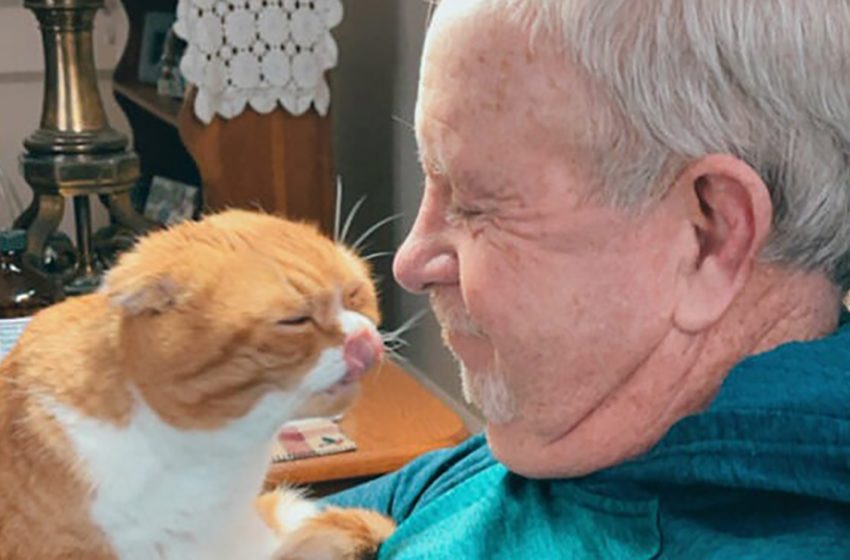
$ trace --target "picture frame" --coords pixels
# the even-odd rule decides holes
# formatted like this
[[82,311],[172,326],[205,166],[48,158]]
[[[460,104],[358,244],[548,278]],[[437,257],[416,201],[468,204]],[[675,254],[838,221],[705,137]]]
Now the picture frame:
[[145,205],[144,212],[145,217],[157,223],[167,226],[195,218],[199,210],[200,188],[161,176],[154,176],[150,188]]
[[180,70],[180,62],[187,46],[185,41],[179,38],[172,27],[169,30],[164,41],[160,66],[160,73],[157,83],[157,88],[159,95],[166,96],[178,99],[182,99],[185,95],[186,87],[186,82]]
[[138,81],[147,84],[156,85],[161,74],[163,50],[167,36],[176,19],[174,13],[168,12],[150,12],[145,15],[142,33],[142,39],[138,64]]

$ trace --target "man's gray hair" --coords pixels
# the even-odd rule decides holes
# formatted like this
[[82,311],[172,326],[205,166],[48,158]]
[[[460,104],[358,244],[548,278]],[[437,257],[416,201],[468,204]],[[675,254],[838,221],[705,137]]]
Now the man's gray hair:
[[518,14],[531,26],[533,37],[553,36],[589,76],[596,106],[592,112],[592,153],[596,154],[603,199],[622,207],[641,208],[658,198],[686,163],[711,153],[731,153],[750,164],[768,185],[774,207],[773,230],[761,258],[791,265],[807,270],[823,270],[845,288],[850,274],[850,0],[493,0]]

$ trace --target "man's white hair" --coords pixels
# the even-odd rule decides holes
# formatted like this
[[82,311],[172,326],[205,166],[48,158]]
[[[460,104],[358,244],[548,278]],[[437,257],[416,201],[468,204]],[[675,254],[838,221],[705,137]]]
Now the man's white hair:
[[659,197],[686,163],[711,153],[730,153],[744,160],[758,172],[769,187],[774,207],[773,230],[761,258],[810,270],[823,270],[845,288],[850,276],[850,0],[492,0],[490,7],[504,9],[528,24],[536,47],[561,48],[587,73],[594,100],[590,137],[603,199],[625,208],[643,208]]

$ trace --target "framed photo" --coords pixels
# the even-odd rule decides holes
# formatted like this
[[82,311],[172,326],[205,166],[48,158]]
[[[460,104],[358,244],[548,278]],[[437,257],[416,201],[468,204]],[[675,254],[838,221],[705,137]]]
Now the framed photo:
[[199,206],[199,188],[174,180],[159,176],[154,176],[145,206],[144,214],[147,218],[164,225],[172,225],[194,217]]
[[165,38],[161,61],[161,69],[157,84],[157,88],[159,95],[167,96],[181,99],[185,96],[186,84],[179,67],[180,62],[186,47],[186,42],[179,38],[172,27]]
[[144,83],[156,85],[160,76],[163,51],[168,34],[176,19],[175,14],[168,12],[148,12],[145,17],[142,33],[140,56],[138,64],[138,80]]

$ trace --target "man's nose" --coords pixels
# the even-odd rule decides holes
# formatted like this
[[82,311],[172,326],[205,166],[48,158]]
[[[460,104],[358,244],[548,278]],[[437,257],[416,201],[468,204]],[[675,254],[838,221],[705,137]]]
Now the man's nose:
[[427,214],[427,210],[423,204],[416,221],[410,232],[396,254],[393,265],[394,276],[402,287],[413,293],[422,293],[432,287],[458,283],[458,259],[454,248],[447,238],[444,226],[439,225],[439,218],[435,219]]

